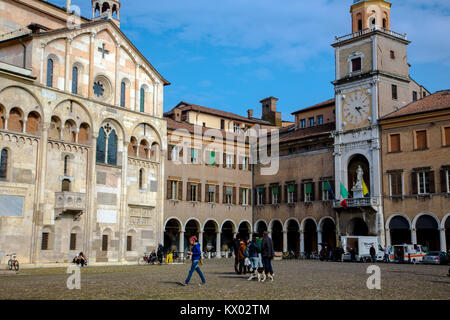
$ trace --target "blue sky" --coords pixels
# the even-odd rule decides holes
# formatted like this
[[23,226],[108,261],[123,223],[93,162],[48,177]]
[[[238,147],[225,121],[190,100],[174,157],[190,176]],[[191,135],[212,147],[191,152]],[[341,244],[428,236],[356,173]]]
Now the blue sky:
[[[163,76],[172,83],[165,90],[164,111],[169,110],[179,102],[184,101],[245,115],[248,108],[254,109],[255,116],[261,116],[259,100],[271,96],[279,97],[278,108],[285,120],[293,120],[291,112],[333,97],[333,88],[330,82],[334,80],[334,50],[330,45],[336,36],[351,33],[350,15],[349,10],[352,0],[190,0],[121,0],[121,28],[129,38]],[[412,77],[432,92],[450,88],[450,0],[392,0],[391,19],[391,30],[407,34],[412,43],[408,48],[408,61],[412,65],[411,72]],[[83,16],[91,18],[91,0],[72,0],[72,4],[80,6]],[[48,0],[64,7],[67,0]]]

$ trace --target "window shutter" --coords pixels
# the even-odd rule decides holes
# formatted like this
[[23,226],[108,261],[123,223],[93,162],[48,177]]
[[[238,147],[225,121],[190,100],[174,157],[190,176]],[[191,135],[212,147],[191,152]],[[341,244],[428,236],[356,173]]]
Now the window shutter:
[[288,186],[286,183],[284,186],[284,202],[287,203],[288,203]]
[[411,181],[412,185],[411,186],[411,192],[413,195],[417,195],[418,194],[417,179],[417,172],[413,171],[411,175]]
[[445,127],[444,131],[445,133],[445,140],[444,145],[446,146],[450,146],[450,127]]
[[173,145],[169,145],[168,148],[168,160],[172,160],[172,155]]
[[210,185],[209,184],[205,184],[205,198],[204,198],[206,203],[210,202],[209,201],[209,189]]
[[226,187],[224,184],[223,189],[223,195],[222,193],[223,197],[223,204],[227,203],[226,202]]
[[243,168],[243,161],[245,161],[245,158],[244,157],[240,157],[239,170],[242,170]]
[[233,155],[233,166],[232,164],[233,169],[236,169],[236,155]]
[[237,203],[236,194],[236,187],[233,187],[232,190],[232,203],[235,204]]
[[218,185],[216,185],[216,189],[215,196],[216,203],[219,203],[220,201],[220,186]]
[[253,202],[252,201],[252,195],[251,188],[249,188],[248,191],[247,196],[248,194],[248,199],[247,199],[249,207],[250,206],[251,206]]
[[226,153],[223,153],[223,166],[225,169],[227,164],[226,160],[227,156]]
[[187,184],[187,188],[186,192],[187,192],[186,200],[188,201],[192,201],[191,194],[191,184],[189,181]]
[[422,150],[427,148],[427,134],[425,130],[420,130],[422,131],[416,131],[416,138],[417,148],[418,150]]
[[180,200],[182,200],[183,188],[183,183],[182,181],[178,181],[178,200],[182,201]]
[[272,204],[273,202],[273,187],[271,186],[267,189],[269,189],[269,204]]
[[427,173],[429,178],[429,193],[435,193],[436,189],[435,188],[435,175],[434,171],[431,171]]
[[268,189],[264,187],[263,189],[262,187],[263,191],[263,199],[262,204],[265,204],[263,205],[267,204],[267,190],[265,189]]
[[294,187],[294,202],[298,202],[298,184],[295,184]]
[[77,234],[75,233],[71,233],[70,238],[70,249],[71,251],[76,250],[76,238]]
[[446,175],[446,171],[443,169],[441,169],[440,172],[441,191],[441,193],[446,193],[448,191],[447,188],[447,183],[446,179],[447,179]]
[[311,182],[311,201],[315,201],[315,182]]
[[167,180],[167,199],[171,199],[172,191],[172,182],[171,180]]
[[239,188],[239,205],[243,205],[243,194],[244,190],[243,188]]
[[[197,186],[197,201],[200,202],[202,201],[202,185],[200,182]],[[208,193],[206,192],[205,192],[206,194]]]
[[301,190],[300,201],[303,202],[305,201],[305,183],[301,183]]

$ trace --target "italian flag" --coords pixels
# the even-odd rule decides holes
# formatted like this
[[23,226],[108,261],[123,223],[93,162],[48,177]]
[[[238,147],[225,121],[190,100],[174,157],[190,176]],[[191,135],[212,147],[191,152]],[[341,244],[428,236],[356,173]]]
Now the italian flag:
[[347,190],[343,184],[341,182],[340,184],[340,194],[342,199],[343,199],[340,204],[343,207],[347,207],[347,199],[349,194]]

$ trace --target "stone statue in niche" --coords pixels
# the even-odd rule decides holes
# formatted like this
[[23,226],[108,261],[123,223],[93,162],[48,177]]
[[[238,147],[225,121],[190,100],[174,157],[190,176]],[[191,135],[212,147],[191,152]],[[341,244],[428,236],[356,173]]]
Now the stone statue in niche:
[[363,177],[364,173],[362,168],[360,167],[362,166],[358,166],[356,173],[357,173],[357,178],[355,183],[352,189],[353,194],[353,198],[363,198]]

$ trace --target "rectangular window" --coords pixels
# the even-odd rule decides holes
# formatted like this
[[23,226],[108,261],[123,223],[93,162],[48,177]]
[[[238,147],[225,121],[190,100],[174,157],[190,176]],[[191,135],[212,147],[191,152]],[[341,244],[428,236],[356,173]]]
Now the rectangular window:
[[229,186],[227,186],[225,190],[226,191],[225,194],[225,203],[228,204],[232,204],[232,198],[233,192],[233,188]]
[[392,98],[393,100],[397,100],[398,98],[397,85],[392,85]]
[[391,59],[395,59],[395,53],[392,49],[390,52],[390,57]]
[[312,200],[312,183],[305,183],[304,186],[305,193],[304,196],[305,202],[311,202]]
[[272,187],[272,204],[277,204],[279,203],[278,199],[279,201],[279,190],[280,190],[279,186],[276,186]]
[[238,133],[240,129],[240,125],[237,123],[235,123],[233,127],[234,133]]
[[450,146],[450,127],[445,127],[444,130],[444,146]]
[[325,201],[331,200],[330,189],[330,182],[328,181],[323,181],[322,184],[322,200]]
[[214,203],[215,201],[215,193],[216,189],[214,185],[208,185],[208,202],[210,203]]
[[317,123],[318,125],[322,125],[323,123],[323,115],[319,115],[318,117],[317,115]]
[[70,238],[70,249],[71,251],[76,250],[76,242],[77,234],[75,233],[71,233]]
[[352,72],[356,72],[361,71],[362,60],[361,57],[357,57],[359,58],[355,58],[351,60],[352,68]]
[[301,128],[305,128],[306,126],[306,120],[305,119],[301,119],[299,122],[299,127]]
[[221,125],[220,126],[221,130],[224,130],[225,128],[225,120],[223,119],[221,119]]
[[423,172],[417,172],[418,192],[418,194],[428,194],[430,189],[429,172],[421,171]]
[[401,196],[403,195],[403,191],[402,184],[403,186],[402,177],[402,173],[398,172],[395,173],[391,173],[389,174],[390,184],[390,195],[393,196]]
[[450,193],[450,169],[446,169],[448,170],[445,170],[445,176],[446,192],[449,193]]
[[248,205],[249,201],[248,203],[248,189],[246,188],[241,188],[241,193],[242,197],[241,201],[242,205]]
[[132,251],[132,236],[127,236],[127,251]]
[[210,165],[214,165],[212,166],[216,165],[215,155],[215,151],[210,151],[209,157],[209,161],[208,164]]
[[242,157],[242,170],[248,170],[248,164],[249,158],[247,157]]
[[102,251],[108,251],[108,235],[103,235],[102,238]]
[[426,130],[420,130],[415,132],[416,138],[416,150],[423,150],[427,148],[427,134]]
[[362,21],[360,18],[358,21],[358,31],[362,31]]
[[171,160],[172,159],[174,161],[178,161],[179,159],[179,146],[172,146]]
[[42,237],[41,250],[48,250],[49,248],[49,233],[42,233]]
[[413,101],[417,101],[417,96],[418,98],[417,94],[416,90],[415,92],[414,90],[412,94],[413,98]]
[[172,181],[170,182],[172,186],[171,193],[171,200],[178,200],[178,183],[180,182],[176,181]]
[[393,135],[389,135],[389,152],[399,152],[401,151],[400,146],[400,134],[391,134]]
[[295,196],[294,198],[295,192],[295,186],[294,184],[290,184],[289,186],[288,184],[287,190],[288,194],[287,201],[289,204],[293,204],[295,201]]
[[191,149],[191,163],[194,164],[198,164],[199,162],[199,150],[197,149]]
[[226,154],[226,161],[225,168],[232,168],[233,166],[233,155]]
[[315,125],[315,121],[314,117],[312,117],[308,119],[309,126],[311,127]]
[[264,203],[264,188],[258,188],[257,191],[257,205],[263,205]]
[[197,199],[197,195],[198,185],[196,184],[190,184],[190,201],[198,201]]

